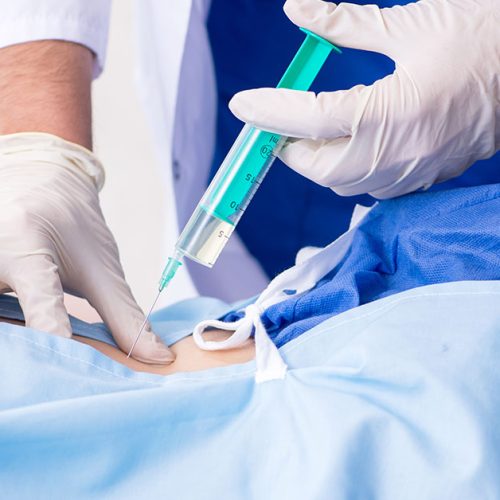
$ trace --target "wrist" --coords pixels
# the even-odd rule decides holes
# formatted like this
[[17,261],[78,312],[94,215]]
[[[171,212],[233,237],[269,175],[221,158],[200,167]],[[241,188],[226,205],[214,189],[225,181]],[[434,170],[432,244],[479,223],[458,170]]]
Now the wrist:
[[51,134],[35,132],[25,132],[5,135],[0,135],[0,171],[3,166],[12,167],[13,163],[20,165],[36,161],[67,169],[94,186],[98,192],[102,188],[105,178],[105,172],[101,163],[92,151],[80,145],[66,140]]

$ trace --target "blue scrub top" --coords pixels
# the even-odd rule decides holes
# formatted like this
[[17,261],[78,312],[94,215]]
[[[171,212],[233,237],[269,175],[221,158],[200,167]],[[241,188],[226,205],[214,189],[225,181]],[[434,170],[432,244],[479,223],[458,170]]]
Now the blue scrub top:
[[[215,173],[241,128],[241,122],[232,115],[227,106],[232,96],[241,90],[276,85],[303,39],[303,35],[287,18],[282,10],[283,2],[274,0],[213,0],[208,23],[209,35],[213,52],[218,89],[217,139],[211,175]],[[238,226],[238,233],[251,253],[257,258],[271,278],[294,263],[296,252],[305,245],[324,246],[346,230],[355,203],[372,204],[373,200],[370,196],[340,197],[328,189],[317,185],[291,170],[278,160],[273,166]],[[331,56],[312,87],[314,91],[329,91],[347,89],[357,84],[370,84],[394,71],[394,62],[380,54],[343,48],[343,56]],[[459,186],[468,186],[500,182],[500,153],[489,159],[479,162],[460,177],[434,187],[435,190]],[[383,8],[410,2],[387,1],[353,3],[375,3]]]

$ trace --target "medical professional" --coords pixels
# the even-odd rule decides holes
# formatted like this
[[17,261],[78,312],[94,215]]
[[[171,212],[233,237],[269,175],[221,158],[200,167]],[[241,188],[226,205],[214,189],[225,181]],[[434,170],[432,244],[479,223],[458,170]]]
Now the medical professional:
[[[281,154],[285,163],[300,174],[343,195],[372,194],[379,197],[397,196],[458,175],[478,160],[492,157],[500,147],[500,4],[498,0],[423,0],[411,5],[380,10],[377,6],[336,5],[319,0],[288,0],[284,10],[293,23],[307,28],[344,47],[379,53],[368,65],[378,67],[371,75],[350,74],[346,65],[351,53],[336,59],[338,74],[323,73],[318,84],[331,91],[335,80],[344,90],[319,94],[263,89],[243,92],[230,101],[231,110],[242,120],[297,138]],[[63,301],[63,289],[87,298],[105,320],[121,348],[127,351],[144,317],[125,282],[116,245],[99,208],[98,192],[104,182],[104,169],[91,150],[90,83],[104,68],[110,4],[108,0],[0,0],[0,253],[0,290],[16,290],[29,326],[60,335],[71,336]],[[235,91],[274,84],[301,40],[299,32],[280,14],[282,3],[275,0],[174,0],[142,0],[135,3],[140,58],[137,76],[144,107],[151,122],[160,162],[174,182],[179,225],[183,226],[240,125],[223,109]],[[227,300],[258,291],[278,269],[278,260],[288,265],[292,255],[301,245],[327,243],[343,229],[355,200],[340,197],[295,175],[291,170],[278,166],[271,171],[268,192],[259,193],[242,222],[240,238],[234,238],[210,276],[200,267],[189,269],[201,293],[215,293]],[[173,357],[148,328],[134,352],[134,356],[148,362],[168,363]],[[486,166],[477,166],[481,183],[499,174],[498,155]],[[225,71],[236,72],[225,79]]]

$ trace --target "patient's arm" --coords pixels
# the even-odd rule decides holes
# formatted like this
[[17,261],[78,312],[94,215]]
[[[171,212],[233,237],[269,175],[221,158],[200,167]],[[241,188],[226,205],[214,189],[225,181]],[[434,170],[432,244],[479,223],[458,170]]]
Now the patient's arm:
[[[222,351],[203,351],[196,346],[191,335],[171,345],[171,349],[176,356],[175,361],[169,365],[158,365],[146,364],[131,358],[127,358],[126,354],[117,348],[103,342],[79,336],[73,334],[73,339],[91,346],[114,360],[136,371],[142,371],[165,375],[177,372],[194,371],[246,362],[252,360],[255,355],[254,343],[252,339],[248,340],[244,345],[234,349]],[[227,338],[233,332],[214,330],[203,334],[206,339],[219,341]],[[0,318],[0,322],[5,322],[22,325],[25,323]]]

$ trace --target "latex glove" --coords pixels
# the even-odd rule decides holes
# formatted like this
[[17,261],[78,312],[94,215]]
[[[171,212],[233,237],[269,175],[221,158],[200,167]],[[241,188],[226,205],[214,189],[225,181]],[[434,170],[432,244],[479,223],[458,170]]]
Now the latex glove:
[[335,4],[318,0],[287,0],[284,11],[294,23],[310,30],[340,46],[379,52],[392,58],[396,64],[395,73],[369,86],[358,86],[346,91],[315,93],[272,89],[250,90],[237,94],[230,103],[230,109],[239,119],[264,129],[300,139],[286,146],[280,156],[285,163],[304,176],[343,195],[369,193],[380,198],[397,196],[459,175],[477,160],[491,157],[500,147],[500,0],[424,0],[404,6],[382,9],[372,5]]
[[[63,300],[63,289],[87,299],[98,312],[109,327],[121,350],[128,351],[145,317],[136,303],[124,278],[115,241],[104,220],[99,204],[98,191],[104,181],[104,172],[99,162],[90,151],[48,134],[28,133],[0,136],[0,292],[14,290],[19,299],[28,327],[71,338],[71,328]],[[148,363],[170,363],[174,358],[173,353],[147,328],[133,352],[135,358]]]

